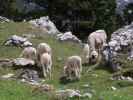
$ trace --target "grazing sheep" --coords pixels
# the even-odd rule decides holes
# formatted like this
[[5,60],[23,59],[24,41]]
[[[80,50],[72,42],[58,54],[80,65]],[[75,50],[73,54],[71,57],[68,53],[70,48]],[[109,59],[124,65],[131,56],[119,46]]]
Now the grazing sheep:
[[32,47],[28,47],[24,48],[24,49],[21,54],[20,57],[21,57],[32,60],[36,61],[36,48]]
[[49,75],[49,79],[51,77],[51,73],[52,61],[51,55],[47,53],[43,53],[41,56],[40,60],[41,66],[43,69],[43,74],[46,79],[47,75]]
[[82,65],[81,58],[78,56],[71,56],[70,58],[69,56],[64,67],[64,74],[66,78],[71,80],[80,79],[81,74],[82,70]]
[[[98,30],[94,32],[89,35],[88,39],[88,43],[90,47],[90,53],[91,57],[89,58],[94,59],[99,59],[95,57],[98,57],[99,54],[101,54],[101,50],[103,49],[104,45],[106,45],[107,36],[105,31],[103,30]],[[96,56],[92,54],[94,54],[98,55]]]
[[82,56],[82,63],[85,64],[89,63],[90,50],[90,48],[88,44],[84,44],[84,49],[83,47],[81,58]]
[[52,55],[51,47],[46,43],[40,43],[37,48],[37,58],[40,63],[40,58],[43,53],[47,53],[51,55]]
[[90,55],[91,59],[90,60],[91,63],[96,63],[98,60],[98,58],[100,54],[99,55],[97,51],[92,51]]

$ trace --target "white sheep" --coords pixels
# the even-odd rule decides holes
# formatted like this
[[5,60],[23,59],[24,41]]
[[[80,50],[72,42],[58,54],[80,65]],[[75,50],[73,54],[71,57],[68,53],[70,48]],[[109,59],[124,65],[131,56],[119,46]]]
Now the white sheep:
[[52,51],[50,46],[46,43],[40,43],[37,48],[37,58],[40,63],[40,58],[43,53],[47,53],[51,55],[52,57]]
[[36,57],[37,51],[36,53],[36,48],[32,47],[28,47],[24,48],[24,49],[21,54],[20,57],[21,57],[32,60],[36,61]]
[[84,45],[81,56],[82,58],[82,63],[84,64],[89,63],[90,52],[90,48],[88,44],[84,44]]
[[[98,59],[96,58],[94,57],[98,57],[98,56],[101,52],[102,48],[103,50],[104,45],[106,45],[107,36],[105,31],[103,30],[98,30],[94,32],[89,35],[88,39],[88,43],[90,47],[90,53],[91,57],[89,58]],[[98,55],[96,56],[92,54],[94,54]]]
[[68,57],[68,58],[64,67],[64,74],[66,77],[67,78],[71,80],[78,79],[80,79],[81,74],[82,70],[82,62],[80,57],[78,56],[72,56]]
[[51,73],[52,61],[51,55],[47,53],[43,53],[41,56],[40,60],[41,66],[43,70],[43,74],[46,79],[47,75],[49,75],[49,79],[51,77]]

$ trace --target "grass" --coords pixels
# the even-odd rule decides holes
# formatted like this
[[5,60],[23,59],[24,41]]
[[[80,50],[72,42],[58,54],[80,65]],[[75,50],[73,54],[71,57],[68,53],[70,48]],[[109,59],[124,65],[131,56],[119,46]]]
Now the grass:
[[[39,43],[41,42],[45,42],[49,44],[52,48],[53,54],[53,60],[52,79],[50,80],[46,80],[46,83],[51,84],[57,89],[64,89],[68,88],[75,89],[79,89],[81,92],[88,91],[92,90],[94,96],[90,99],[93,100],[132,100],[133,96],[133,86],[132,84],[122,87],[119,86],[118,81],[114,81],[110,80],[112,73],[108,70],[108,66],[105,67],[99,66],[100,68],[88,73],[85,71],[87,70],[89,66],[83,66],[83,72],[80,81],[75,82],[66,84],[61,84],[59,81],[60,76],[61,76],[65,60],[68,56],[75,55],[80,55],[81,49],[79,45],[78,44],[70,43],[62,43],[56,40],[51,36],[44,35],[39,37],[31,39],[35,46]],[[0,100],[53,100],[55,99],[51,97],[45,93],[33,93],[32,90],[33,90],[31,86],[25,84],[18,81],[12,80],[0,80]],[[14,34],[23,35],[21,34],[28,33],[34,33],[38,34],[43,33],[42,31],[31,27],[28,23],[16,23],[12,22],[10,23],[6,23],[0,24],[0,44],[10,36]],[[0,58],[15,58],[19,56],[22,50],[21,48],[0,46]],[[11,72],[15,72],[9,68],[0,68],[0,75],[2,75]],[[89,84],[89,88],[85,88],[82,86],[86,84]],[[115,91],[110,88],[113,86],[117,88]],[[88,98],[81,98],[81,100],[88,100]],[[78,99],[73,99],[76,100]]]

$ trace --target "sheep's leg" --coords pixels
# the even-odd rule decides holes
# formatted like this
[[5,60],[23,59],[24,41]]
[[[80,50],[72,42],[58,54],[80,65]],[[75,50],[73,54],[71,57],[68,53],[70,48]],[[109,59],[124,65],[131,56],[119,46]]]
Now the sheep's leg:
[[42,64],[44,65],[42,65],[44,78],[48,77],[47,76],[46,71],[46,65]]
[[49,69],[49,77],[51,80],[51,69]]
[[76,78],[79,80],[81,76],[80,75],[80,70],[77,69],[76,72]]
[[51,79],[51,70],[50,65],[47,69],[47,74],[49,75],[49,79]]

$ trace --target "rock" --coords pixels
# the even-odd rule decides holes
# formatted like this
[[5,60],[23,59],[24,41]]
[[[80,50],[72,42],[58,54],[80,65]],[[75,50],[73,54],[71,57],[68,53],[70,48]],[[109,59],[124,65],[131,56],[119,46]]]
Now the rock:
[[85,84],[82,86],[86,88],[90,87],[90,84]]
[[21,45],[24,47],[28,46],[32,46],[32,43],[28,41],[26,41]]
[[56,91],[56,95],[60,97],[64,97],[65,98],[66,97],[67,98],[71,97],[69,98],[76,97],[81,97],[80,91],[78,90],[67,89],[65,90],[60,90]]
[[133,81],[133,79],[132,78],[128,76],[126,79],[130,81]]
[[83,97],[87,97],[91,99],[93,95],[90,93],[85,93],[81,96]]
[[18,46],[23,47],[28,46],[32,46],[32,43],[27,40],[27,38],[21,37],[22,36],[13,35],[7,39],[4,43],[5,46],[11,45],[14,46]]
[[35,65],[35,61],[31,60],[32,59],[21,58],[17,58],[13,60],[13,64],[16,66],[26,66],[31,65],[31,66]]
[[8,79],[14,76],[14,74],[13,73],[9,73],[0,77],[4,78],[2,79]]
[[81,43],[81,39],[80,41],[76,36],[71,33],[73,32],[66,32],[63,34],[59,34],[57,35],[57,39],[61,41],[70,41],[78,43]]
[[117,88],[113,86],[110,88],[115,91]]
[[125,77],[124,76],[120,76],[120,77],[121,80],[125,80]]
[[133,56],[132,58],[133,54],[133,23],[131,24],[119,29],[116,31],[112,33],[111,38],[108,44],[108,45],[103,52],[105,53],[102,53],[106,56],[105,58],[107,62],[109,62],[113,69],[115,70],[115,69],[117,70],[121,69],[121,61],[120,64],[118,60],[123,59],[125,58],[123,57],[128,57],[125,59],[129,59],[132,60]]
[[0,16],[0,22],[3,22],[1,23],[6,22],[10,22],[10,20],[5,17]]
[[17,73],[16,77],[17,79],[21,79],[22,82],[27,82],[32,85],[34,85],[38,84],[39,80],[40,82],[39,74],[36,70],[30,69],[25,69],[21,70],[21,71]]
[[54,24],[49,18],[48,16],[43,16],[45,17],[42,17],[38,19],[35,19],[28,22],[36,27],[39,27],[40,29],[45,30],[47,34],[54,34],[52,35],[60,33],[59,31]]
[[130,56],[129,55],[128,60],[133,61],[133,46],[129,54]]
[[[55,89],[53,85],[45,84],[41,84],[37,85],[32,85],[34,86],[32,92],[37,92],[35,91],[40,92],[42,93],[43,92],[51,92],[49,93],[53,92]],[[51,95],[52,94],[50,94],[50,95]]]
[[40,85],[39,88],[46,92],[53,91],[54,90],[54,86],[52,85],[46,84],[42,84],[44,85]]
[[0,67],[12,67],[13,65],[13,63],[11,59],[0,59]]

